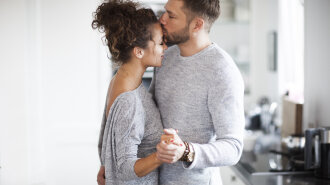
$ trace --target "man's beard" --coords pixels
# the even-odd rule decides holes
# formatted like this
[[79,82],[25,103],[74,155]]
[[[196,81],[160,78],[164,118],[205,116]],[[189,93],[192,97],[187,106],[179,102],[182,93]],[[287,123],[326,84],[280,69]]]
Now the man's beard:
[[172,46],[172,45],[184,43],[189,40],[190,36],[189,35],[189,27],[187,24],[187,26],[180,30],[176,32],[169,34],[166,29],[165,31],[166,33],[166,43],[168,46]]

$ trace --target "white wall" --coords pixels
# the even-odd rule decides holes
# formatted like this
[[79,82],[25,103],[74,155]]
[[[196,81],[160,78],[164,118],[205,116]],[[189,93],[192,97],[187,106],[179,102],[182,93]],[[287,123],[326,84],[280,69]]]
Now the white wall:
[[[249,21],[243,21],[245,22],[240,21],[234,22],[236,21],[228,22],[222,21],[222,16],[216,21],[212,27],[210,34],[211,40],[219,45],[224,50],[229,53],[236,63],[241,71],[242,76],[245,81],[245,87],[249,89],[249,79],[248,75],[250,74],[249,69],[249,65],[250,59],[248,54],[243,56],[244,57],[239,57],[239,50],[248,50],[250,46],[250,40],[249,36],[250,30]],[[250,104],[249,100],[250,94],[245,94],[245,104]]]
[[25,108],[26,104],[25,99],[25,89],[24,68],[26,36],[25,37],[26,27],[26,23],[24,19],[26,12],[24,1],[0,0],[0,10],[1,14],[0,19],[0,100],[0,164],[1,168],[0,171],[0,185],[9,185],[13,184],[17,185],[26,184],[28,177],[28,163],[27,156],[28,152],[27,141],[27,130]]
[[[249,56],[247,57],[249,65],[240,66],[242,75],[247,75],[245,83],[249,87],[250,93],[245,95],[245,109],[248,110],[257,102],[260,97],[265,96],[269,97],[271,101],[280,101],[280,97],[278,91],[278,72],[270,71],[268,68],[268,49],[267,37],[270,32],[278,30],[278,0],[249,0],[250,3],[249,20],[241,22],[230,22],[223,21],[224,17],[221,14],[218,21],[213,26],[210,35],[212,40],[218,44],[228,52],[235,60],[235,54],[240,46],[248,47]],[[249,73],[246,73],[246,68]]]
[[278,73],[268,70],[268,55],[267,36],[269,32],[278,30],[278,0],[251,0],[251,29],[250,33],[251,41],[251,72],[250,70],[251,78],[251,102],[255,102],[262,96],[268,96],[271,101],[279,101],[278,88]]
[[3,16],[0,17],[0,47],[1,51],[0,60],[0,82],[1,86],[0,97],[0,125],[0,164],[2,168],[0,172],[0,184],[9,185],[24,185],[45,184],[50,185],[95,184],[99,163],[97,152],[98,135],[107,87],[110,76],[110,67],[106,54],[106,50],[101,41],[101,34],[91,29],[92,13],[96,9],[98,2],[93,0],[80,1],[76,0],[61,0],[57,1],[47,0],[1,0],[0,5],[0,11]]
[[330,108],[330,95],[329,97],[330,87],[329,83],[330,75],[330,24],[330,0],[305,0],[305,76],[305,87],[304,89],[305,93],[304,118],[304,128],[322,126],[330,126],[330,116],[329,112]]

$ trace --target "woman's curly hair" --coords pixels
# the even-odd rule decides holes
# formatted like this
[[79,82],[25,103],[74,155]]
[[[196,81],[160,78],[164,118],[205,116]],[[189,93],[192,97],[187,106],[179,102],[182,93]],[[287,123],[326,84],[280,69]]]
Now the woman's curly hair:
[[118,64],[127,62],[131,58],[130,54],[132,49],[136,47],[146,48],[149,40],[152,40],[152,32],[150,26],[158,22],[157,17],[151,9],[139,8],[140,5],[138,3],[127,0],[110,0],[101,4],[94,13],[94,19],[92,22],[92,28],[97,29],[101,32],[105,32],[106,43],[112,56],[112,61]]

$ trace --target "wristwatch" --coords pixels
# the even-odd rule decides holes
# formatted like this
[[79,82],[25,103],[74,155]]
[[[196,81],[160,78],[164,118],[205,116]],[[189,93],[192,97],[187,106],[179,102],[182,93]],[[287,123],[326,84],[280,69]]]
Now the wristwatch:
[[193,162],[194,158],[194,150],[191,144],[190,144],[186,142],[184,142],[185,146],[185,150],[184,153],[180,159],[180,161],[191,162]]
[[193,147],[190,143],[188,143],[189,151],[188,155],[187,153],[186,161],[189,162],[193,162],[195,153]]

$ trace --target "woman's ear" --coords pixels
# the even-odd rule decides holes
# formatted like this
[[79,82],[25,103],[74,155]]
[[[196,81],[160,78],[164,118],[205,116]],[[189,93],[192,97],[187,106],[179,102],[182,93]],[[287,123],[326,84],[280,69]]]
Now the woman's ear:
[[134,47],[133,52],[135,56],[136,57],[140,59],[142,59],[142,58],[144,55],[144,49],[143,49],[139,47]]

